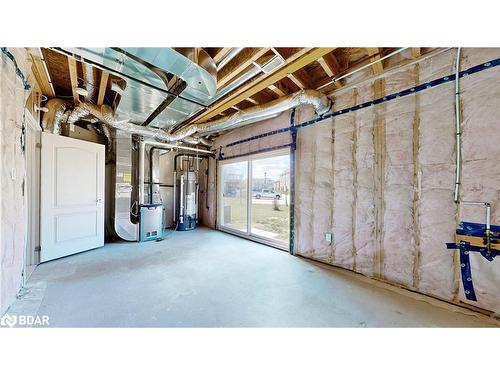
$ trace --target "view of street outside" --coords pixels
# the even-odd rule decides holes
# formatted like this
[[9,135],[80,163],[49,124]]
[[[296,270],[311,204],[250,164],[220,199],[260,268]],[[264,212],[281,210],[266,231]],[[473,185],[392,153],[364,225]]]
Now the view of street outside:
[[247,200],[251,199],[251,219],[250,234],[281,242],[287,246],[289,239],[289,191],[290,187],[289,154],[274,157],[252,160],[252,188],[250,193],[247,189],[248,161],[226,164],[222,166],[222,184],[223,188],[221,222],[223,226],[245,232],[247,231]]
[[268,158],[252,160],[252,214],[251,233],[267,238],[281,241],[288,244],[289,240],[289,209],[288,205],[289,199],[289,155],[283,155]]
[[248,162],[246,161],[222,165],[222,178],[223,198],[221,216],[221,224],[229,228],[247,232],[247,190]]

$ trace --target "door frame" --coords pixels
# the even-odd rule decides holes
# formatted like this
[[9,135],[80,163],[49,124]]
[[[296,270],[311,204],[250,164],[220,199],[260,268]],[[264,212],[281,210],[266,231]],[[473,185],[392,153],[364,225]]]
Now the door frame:
[[26,219],[26,238],[23,271],[23,281],[26,282],[35,268],[40,262],[40,176],[40,168],[41,156],[40,152],[41,136],[42,130],[37,119],[25,108],[25,123],[26,127],[25,140],[25,166],[26,170],[25,185]]
[[[267,238],[251,233],[252,213],[251,204],[252,206],[252,162],[255,160],[263,159],[276,156],[291,155],[291,151],[290,147],[284,147],[277,150],[253,153],[245,156],[230,158],[223,160],[218,160],[217,165],[217,224],[216,228],[221,231],[241,237],[249,240],[267,245],[285,251],[289,252],[289,244],[284,244],[280,241]],[[222,195],[223,191],[222,186],[222,175],[221,170],[223,165],[235,163],[243,161],[247,161],[247,229],[245,232],[223,226],[222,223],[221,217],[223,210],[223,199]],[[291,169],[291,162],[289,165]]]

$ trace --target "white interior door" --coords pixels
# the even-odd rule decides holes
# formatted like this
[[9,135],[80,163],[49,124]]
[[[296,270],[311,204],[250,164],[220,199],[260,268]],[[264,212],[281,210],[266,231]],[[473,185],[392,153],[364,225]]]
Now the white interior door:
[[41,262],[46,261],[76,253],[104,245],[104,193],[105,147],[102,145],[43,132],[42,137],[41,162]]

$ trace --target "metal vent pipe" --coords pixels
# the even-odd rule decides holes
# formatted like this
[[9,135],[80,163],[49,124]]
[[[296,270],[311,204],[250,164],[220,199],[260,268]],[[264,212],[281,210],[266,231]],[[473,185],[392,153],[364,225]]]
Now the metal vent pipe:
[[139,147],[139,160],[138,177],[139,183],[138,190],[139,194],[138,201],[139,205],[144,203],[144,196],[145,174],[145,154],[146,146],[149,146],[161,149],[165,149],[169,150],[174,149],[184,150],[202,154],[212,155],[213,152],[205,150],[171,144],[163,143],[146,140],[140,142]]
[[244,49],[242,48],[232,48],[222,59],[217,65],[217,71],[221,70],[224,66],[228,63],[238,54]]
[[88,93],[86,96],[86,100],[92,101],[94,97],[96,92],[95,79],[94,75],[93,66],[82,62],[84,79],[85,79],[85,85]]
[[279,114],[287,110],[303,105],[312,105],[317,115],[322,115],[328,112],[332,108],[332,103],[326,95],[316,90],[303,90],[261,105],[257,105],[217,120],[199,124],[193,124],[181,130],[174,133],[174,135],[183,135],[187,136],[196,133],[204,135],[225,130],[237,128],[241,126],[259,121]]
[[[230,130],[275,116],[289,109],[297,107],[301,105],[312,105],[317,115],[322,115],[326,113],[331,109],[332,103],[326,95],[318,91],[312,90],[303,90],[261,105],[257,105],[217,120],[204,123],[192,124],[171,134],[162,129],[140,126],[127,121],[119,121],[114,115],[112,108],[106,105],[98,106],[89,102],[80,103],[73,111],[68,122],[73,122],[84,116],[91,115],[97,118],[102,122],[114,128],[158,140],[164,142],[172,142],[181,141],[195,134],[202,136],[226,130]],[[189,143],[194,143],[192,139],[188,138],[192,141]]]
[[66,112],[69,105],[65,100],[57,98],[53,98],[48,101],[45,105],[49,112],[44,113],[42,119],[42,128],[46,131],[55,134],[61,134],[61,125],[67,121],[68,115]]

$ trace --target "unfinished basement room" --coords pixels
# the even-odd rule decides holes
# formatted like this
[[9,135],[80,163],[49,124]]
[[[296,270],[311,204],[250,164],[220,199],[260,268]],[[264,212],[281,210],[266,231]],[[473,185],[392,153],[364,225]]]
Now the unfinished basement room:
[[[369,38],[366,32],[358,42],[340,36],[328,43],[302,32],[286,44],[269,37],[257,43],[247,42],[243,33],[205,41],[203,27],[191,43],[169,39],[171,34],[188,32],[191,22],[158,33],[140,35],[113,12],[103,12],[119,33],[148,39],[119,42],[99,28],[95,41],[85,18],[47,22],[32,32],[35,43],[24,41],[0,49],[0,332],[7,332],[59,332],[49,328],[355,328],[355,332],[371,331],[364,328],[499,328],[500,313],[500,48],[472,46],[452,40],[447,44]],[[71,39],[40,42],[46,26]],[[72,14],[85,15],[82,2]]]
[[190,2],[26,0],[2,4],[0,39],[0,375],[296,375],[479,375],[500,373],[494,351],[500,341],[500,37],[497,27],[500,5],[492,1],[465,4],[444,0],[327,2],[195,1]]
[[2,192],[1,311],[4,317],[35,316],[35,325],[48,316],[50,327],[487,327],[499,325],[494,315],[500,313],[500,268],[494,258],[500,253],[500,154],[498,133],[491,131],[500,115],[500,49],[477,48],[381,47],[377,48],[273,47],[119,48],[43,47],[1,49]]

